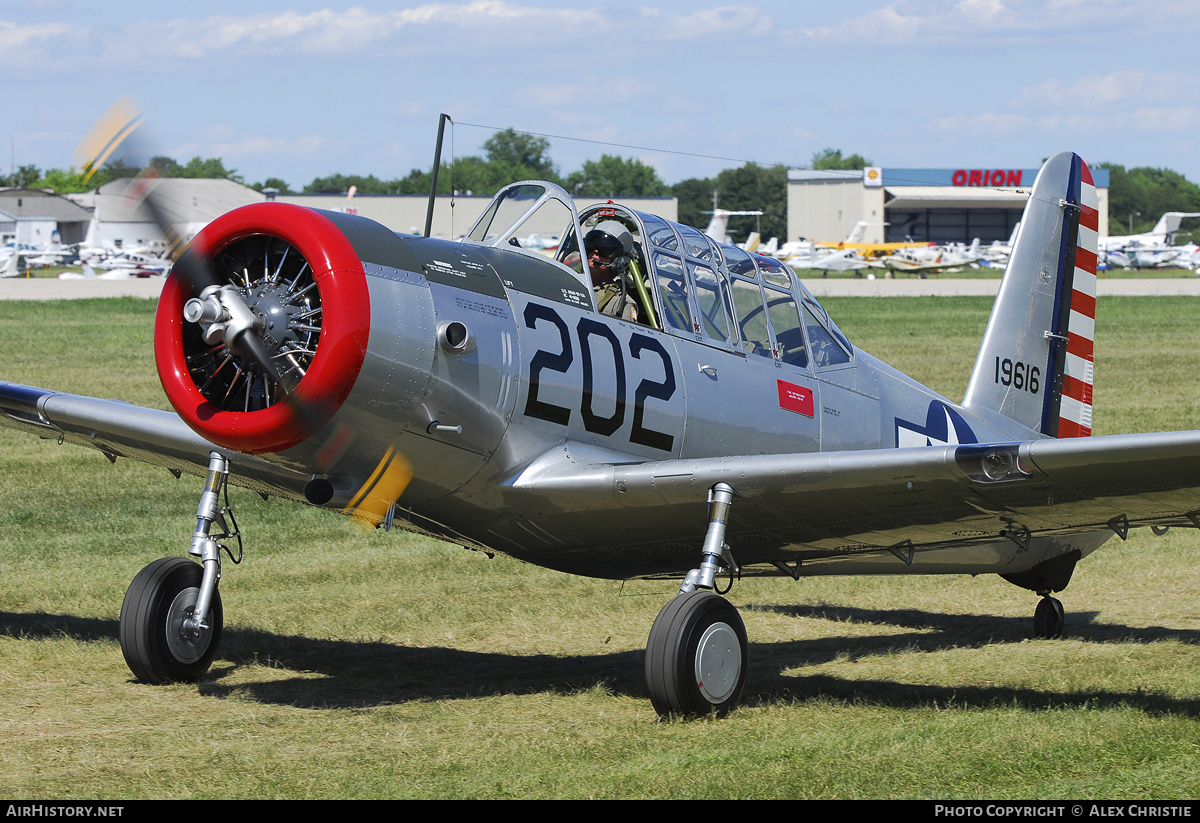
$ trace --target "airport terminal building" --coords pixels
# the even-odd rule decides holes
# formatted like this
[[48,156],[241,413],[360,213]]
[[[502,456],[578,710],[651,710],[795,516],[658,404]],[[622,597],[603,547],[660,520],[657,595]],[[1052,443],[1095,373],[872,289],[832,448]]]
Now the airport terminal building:
[[[939,244],[957,242],[969,244],[976,237],[984,244],[1007,241],[1020,217],[1039,169],[911,169],[871,167],[858,171],[791,170],[788,175],[788,241],[807,239],[822,241],[844,240],[859,220],[868,224],[863,242],[927,241]],[[1109,173],[1107,169],[1092,169],[1099,200],[1099,236],[1108,236],[1108,199]]]

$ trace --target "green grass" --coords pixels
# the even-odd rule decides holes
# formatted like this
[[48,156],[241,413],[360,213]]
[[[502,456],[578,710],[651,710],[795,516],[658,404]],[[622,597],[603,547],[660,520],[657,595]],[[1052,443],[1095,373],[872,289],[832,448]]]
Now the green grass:
[[[183,554],[193,529],[200,482],[0,428],[0,796],[40,798],[643,797],[664,798],[1195,798],[1200,790],[1200,540],[1176,529],[1159,539],[1142,529],[1083,560],[1063,598],[1069,615],[1062,641],[1029,641],[1035,597],[994,577],[855,578],[744,581],[730,595],[748,624],[751,665],[743,706],[722,721],[657,722],[642,682],[642,650],[654,616],[676,588],[670,582],[615,583],[580,579],[395,532],[362,532],[336,516],[234,490],[233,499],[248,542],[246,562],[224,568],[225,639],[212,672],[199,684],[153,688],[133,681],[115,638],[121,597],[136,571],[158,556]],[[163,407],[150,349],[153,303],[130,299],[49,303],[0,303],[0,378]],[[1121,298],[1098,305],[1096,432],[1200,427],[1197,307],[1182,299]],[[837,299],[823,301],[850,339],[956,400],[961,396],[992,301],[971,298]]]

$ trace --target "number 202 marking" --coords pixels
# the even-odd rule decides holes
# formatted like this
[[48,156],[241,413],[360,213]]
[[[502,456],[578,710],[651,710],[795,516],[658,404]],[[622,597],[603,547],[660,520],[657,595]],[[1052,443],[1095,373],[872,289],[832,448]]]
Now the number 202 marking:
[[1039,367],[1026,364],[1022,361],[996,357],[995,362],[995,382],[1006,387],[1011,386],[1016,389],[1026,391],[1036,395],[1040,388],[1040,371]]
[[[579,411],[587,431],[607,436],[617,431],[624,422],[626,406],[626,372],[619,339],[610,327],[587,317],[581,317],[576,328],[582,358],[583,380]],[[570,421],[571,409],[546,402],[538,399],[542,371],[568,373],[574,359],[571,337],[566,323],[551,307],[530,302],[523,311],[526,328],[534,329],[539,319],[548,322],[558,329],[561,345],[558,353],[539,349],[530,361],[530,387],[524,412],[527,416],[566,426]],[[670,452],[673,445],[673,435],[647,428],[643,425],[645,401],[649,398],[669,401],[677,389],[671,358],[660,342],[650,336],[634,333],[629,340],[629,355],[640,360],[644,351],[658,356],[664,368],[664,378],[660,383],[644,377],[634,392],[634,411],[630,442]],[[612,349],[616,384],[616,402],[612,415],[605,417],[598,415],[593,408],[594,366],[591,346],[593,338],[603,338]]]

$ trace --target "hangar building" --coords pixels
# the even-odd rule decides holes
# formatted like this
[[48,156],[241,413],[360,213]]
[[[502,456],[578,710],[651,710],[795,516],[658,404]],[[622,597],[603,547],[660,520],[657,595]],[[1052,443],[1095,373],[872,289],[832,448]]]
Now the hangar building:
[[[93,246],[110,245],[119,249],[165,245],[165,240],[148,209],[127,196],[127,190],[133,181],[128,178],[120,178],[91,191],[67,196],[91,212],[92,221],[86,243]],[[200,179],[166,178],[156,182],[159,201],[172,224],[180,227],[185,239],[190,239],[205,225],[216,217],[242,205],[263,200],[263,195],[243,185],[227,179]]]
[[[871,167],[858,171],[791,170],[788,174],[788,240],[808,239],[820,241],[844,241],[858,221],[867,223],[863,242],[929,241],[934,243],[969,242],[978,237],[982,244],[1008,240],[1021,214],[1039,169],[910,169]],[[1099,236],[1108,236],[1108,169],[1091,169],[1099,200]]]
[[0,189],[0,245],[12,243],[40,246],[57,240],[65,244],[79,243],[84,240],[92,216],[90,212],[68,199],[49,190],[22,188]]

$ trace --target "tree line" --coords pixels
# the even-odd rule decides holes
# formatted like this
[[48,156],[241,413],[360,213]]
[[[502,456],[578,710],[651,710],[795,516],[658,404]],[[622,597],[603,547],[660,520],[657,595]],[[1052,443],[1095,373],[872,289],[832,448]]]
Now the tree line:
[[[1169,211],[1200,212],[1200,187],[1175,171],[1163,168],[1137,167],[1126,170],[1122,165],[1101,162],[1097,167],[1108,169],[1110,174],[1109,199],[1109,235],[1141,233],[1149,231],[1163,214]],[[1186,221],[1176,237],[1177,244],[1200,239],[1200,228],[1188,231],[1188,227],[1197,221]]]
[[[704,178],[690,178],[668,186],[652,167],[636,159],[604,154],[597,160],[586,160],[580,169],[562,175],[549,156],[549,140],[510,129],[497,132],[482,145],[486,156],[470,156],[442,163],[438,174],[438,194],[467,193],[490,195],[508,183],[526,178],[554,181],[576,196],[616,197],[676,196],[680,222],[704,227],[714,206],[735,211],[762,210],[762,217],[732,217],[729,223],[730,234],[740,242],[753,230],[765,237],[787,238],[787,188],[785,167],[750,163]],[[1109,205],[1110,234],[1146,232],[1165,211],[1200,212],[1200,187],[1173,170],[1144,167],[1127,169],[1114,163],[1099,163],[1110,172]],[[141,169],[116,160],[103,166],[85,183],[83,172],[22,166],[8,176],[0,175],[0,185],[51,189],[60,193],[90,191],[118,178],[135,176]],[[368,176],[337,174],[316,178],[298,193],[345,194],[353,185],[359,194],[429,194],[432,170],[413,169],[408,175],[388,181]],[[161,155],[150,160],[162,177],[226,178],[260,191],[270,187],[284,194],[295,193],[284,180],[275,177],[249,184],[235,169],[227,169],[220,158],[193,158],[185,164]],[[811,156],[812,169],[857,170],[873,164],[860,154],[843,155],[841,149],[827,148]],[[1189,232],[1180,232],[1180,243],[1190,239]]]

